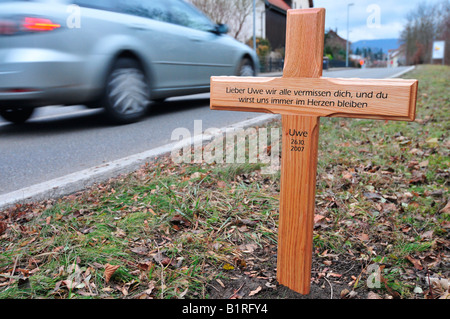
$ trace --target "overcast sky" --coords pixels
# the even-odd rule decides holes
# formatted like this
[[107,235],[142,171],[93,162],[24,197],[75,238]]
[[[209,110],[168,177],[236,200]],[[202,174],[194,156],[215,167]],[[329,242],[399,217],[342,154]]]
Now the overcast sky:
[[419,3],[433,4],[441,1],[439,0],[346,0],[314,0],[314,7],[319,8],[321,7],[326,9],[326,30],[330,29],[337,29],[340,36],[347,39],[347,4],[354,3],[350,8],[349,21],[350,27],[349,40],[353,42],[364,40],[392,38],[399,38],[401,32],[405,23],[405,17],[409,12],[417,7]]

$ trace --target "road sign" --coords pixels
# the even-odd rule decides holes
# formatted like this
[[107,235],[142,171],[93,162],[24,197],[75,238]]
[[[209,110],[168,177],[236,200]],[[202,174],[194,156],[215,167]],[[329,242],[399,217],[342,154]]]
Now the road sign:
[[434,41],[433,44],[432,59],[444,59],[445,51],[445,41]]

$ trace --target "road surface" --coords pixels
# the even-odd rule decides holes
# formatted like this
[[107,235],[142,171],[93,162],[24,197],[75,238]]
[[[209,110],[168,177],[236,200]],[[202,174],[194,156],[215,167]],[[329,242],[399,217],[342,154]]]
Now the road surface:
[[[174,129],[182,127],[194,132],[194,120],[202,120],[203,130],[213,127],[219,128],[262,115],[258,113],[215,111],[209,110],[209,93],[168,99],[165,103],[154,104],[152,110],[146,118],[140,122],[122,126],[112,126],[104,121],[101,110],[89,110],[82,106],[64,107],[50,106],[38,109],[32,119],[24,125],[15,125],[7,123],[0,119],[0,196],[33,185],[142,152],[173,142],[171,136]],[[405,68],[395,68],[391,69],[355,69],[323,72],[325,77],[368,78],[386,78],[405,70]]]

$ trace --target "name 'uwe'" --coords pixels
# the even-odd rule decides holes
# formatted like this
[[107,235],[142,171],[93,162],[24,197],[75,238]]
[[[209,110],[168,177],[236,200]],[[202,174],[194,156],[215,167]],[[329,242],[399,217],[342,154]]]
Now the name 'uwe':
[[298,131],[295,129],[289,129],[289,135],[292,136],[303,137],[307,138],[308,136],[308,131]]

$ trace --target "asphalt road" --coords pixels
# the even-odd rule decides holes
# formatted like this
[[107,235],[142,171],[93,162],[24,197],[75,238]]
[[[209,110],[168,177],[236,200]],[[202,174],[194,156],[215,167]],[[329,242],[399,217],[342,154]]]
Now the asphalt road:
[[[174,129],[182,127],[194,132],[194,120],[202,120],[203,130],[213,127],[223,127],[262,115],[258,113],[215,111],[209,110],[209,93],[168,99],[165,103],[154,104],[152,110],[145,119],[140,122],[123,126],[112,126],[104,121],[101,110],[89,110],[81,106],[66,107],[50,106],[38,109],[33,119],[23,125],[15,125],[7,123],[0,119],[0,195],[9,193],[36,184],[122,158],[173,142],[171,136]],[[401,72],[405,68],[393,69],[354,69],[323,72],[325,77],[367,78],[385,78]]]

